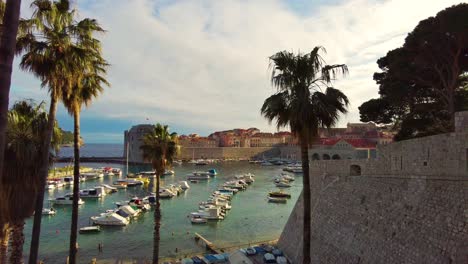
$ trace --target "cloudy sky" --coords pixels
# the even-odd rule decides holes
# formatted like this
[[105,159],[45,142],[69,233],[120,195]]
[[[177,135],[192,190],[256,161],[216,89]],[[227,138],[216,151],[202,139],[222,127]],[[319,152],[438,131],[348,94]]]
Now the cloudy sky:
[[[324,57],[329,64],[346,63],[351,74],[334,85],[347,94],[351,101],[350,112],[341,118],[339,125],[359,121],[358,108],[362,102],[377,96],[378,88],[372,78],[373,73],[378,70],[376,60],[390,50],[402,45],[405,37],[421,20],[434,15],[439,11],[460,1],[440,0],[218,0],[77,0],[80,17],[96,18],[108,32],[101,36],[105,58],[112,64],[107,79],[113,84],[93,104],[82,112],[82,133],[87,143],[119,143],[123,141],[123,131],[136,124],[162,122],[178,133],[196,133],[207,135],[213,131],[241,127],[256,127],[268,131],[276,131],[258,113],[265,98],[275,91],[269,83],[268,57],[281,50],[309,52],[315,46],[324,46],[328,52]],[[11,101],[28,98],[47,101],[47,93],[31,75],[16,68],[14,73],[11,94]],[[72,120],[60,106],[58,116],[59,124],[66,129],[72,130]],[[30,0],[23,0],[22,16],[28,17]]]

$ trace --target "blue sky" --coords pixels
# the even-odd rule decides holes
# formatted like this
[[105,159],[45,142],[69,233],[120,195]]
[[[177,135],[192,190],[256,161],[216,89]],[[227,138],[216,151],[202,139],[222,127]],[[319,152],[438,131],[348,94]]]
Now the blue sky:
[[[101,37],[105,57],[111,63],[108,78],[112,85],[87,109],[82,111],[81,130],[86,143],[118,143],[123,141],[123,131],[136,124],[161,122],[169,125],[172,130],[181,134],[196,133],[207,135],[213,131],[241,127],[256,127],[268,131],[276,131],[258,114],[263,100],[274,92],[269,82],[268,57],[278,51],[285,50],[306,52],[319,45],[327,48],[325,59],[329,64],[346,63],[351,73],[346,78],[336,82],[335,87],[342,89],[351,100],[350,112],[340,118],[340,126],[359,121],[358,107],[363,102],[377,96],[377,87],[371,76],[378,70],[375,61],[388,51],[401,45],[407,33],[413,29],[418,22],[459,1],[443,0],[387,0],[328,0],[126,0],[79,0],[78,7],[80,16],[96,18],[108,32]],[[47,93],[32,75],[21,71],[16,67],[13,75],[11,101],[28,98],[47,101]],[[57,117],[61,126],[70,131],[73,127],[72,118],[60,106]],[[26,17],[31,13],[28,7],[32,0],[23,0],[22,15]]]

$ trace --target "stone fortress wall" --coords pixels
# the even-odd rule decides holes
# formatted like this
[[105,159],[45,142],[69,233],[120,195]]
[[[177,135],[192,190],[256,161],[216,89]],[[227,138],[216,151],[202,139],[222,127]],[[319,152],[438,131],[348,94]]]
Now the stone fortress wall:
[[[468,263],[468,112],[461,112],[456,115],[456,132],[404,141],[378,147],[378,157],[374,160],[339,160],[315,161],[311,163],[312,235],[311,247],[312,263]],[[302,263],[302,225],[303,203],[301,195],[280,237],[279,245],[291,259],[293,263]]]
[[225,147],[205,148],[201,148],[181,148],[178,158],[186,160],[195,159],[203,159],[201,158],[210,159],[248,159],[256,157],[274,157],[279,156],[280,151],[278,147]]

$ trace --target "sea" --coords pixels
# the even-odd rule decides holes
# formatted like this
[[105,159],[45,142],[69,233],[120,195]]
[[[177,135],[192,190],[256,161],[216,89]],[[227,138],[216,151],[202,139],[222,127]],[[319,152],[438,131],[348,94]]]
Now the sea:
[[[277,239],[281,233],[302,189],[302,174],[297,174],[291,188],[285,190],[293,195],[286,204],[269,203],[267,197],[268,191],[277,190],[272,180],[282,172],[282,166],[263,166],[242,161],[227,161],[201,166],[189,164],[174,165],[175,175],[161,178],[161,187],[187,179],[187,174],[197,170],[207,170],[213,168],[218,171],[218,175],[209,180],[190,184],[190,188],[182,194],[171,199],[161,201],[162,215],[160,250],[162,257],[180,258],[188,255],[204,253],[205,248],[194,240],[195,233],[200,234],[216,245],[224,248],[240,246],[246,247],[252,243]],[[91,234],[78,234],[78,263],[89,263],[91,259],[106,260],[113,264],[115,259],[136,260],[151,259],[153,238],[153,210],[141,215],[125,227],[103,227],[101,233]],[[192,212],[196,212],[200,202],[206,201],[212,192],[236,175],[249,172],[255,174],[255,182],[246,190],[235,195],[232,200],[232,208],[223,221],[211,221],[203,225],[192,224],[187,216]],[[43,216],[40,243],[40,259],[47,263],[65,263],[69,245],[71,214],[71,205],[56,206],[57,212],[56,216]],[[135,196],[143,197],[156,190],[152,181],[147,187],[132,187],[98,199],[86,198],[79,209],[79,227],[90,226],[90,217],[116,208],[116,202],[126,201]],[[115,144],[87,144],[81,149],[83,156],[122,156],[123,146]],[[99,179],[87,181],[80,184],[81,189],[94,187],[99,184],[111,183],[120,177],[116,176],[106,176]],[[49,208],[49,199],[71,192],[71,187],[63,187],[46,192],[44,203]],[[26,221],[24,253],[27,259],[31,234],[32,218]],[[125,165],[101,163],[83,163],[82,166],[99,168],[108,166],[120,168],[126,173]],[[152,169],[147,166],[131,166],[127,169],[133,173]],[[64,148],[60,156],[71,155],[72,149]],[[103,252],[99,252],[98,243],[103,243]],[[70,164],[58,163],[56,168]]]

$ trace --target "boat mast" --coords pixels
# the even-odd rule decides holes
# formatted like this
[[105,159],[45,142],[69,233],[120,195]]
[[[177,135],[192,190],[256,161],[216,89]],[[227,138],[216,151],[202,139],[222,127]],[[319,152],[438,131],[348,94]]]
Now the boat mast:
[[127,139],[126,154],[126,167],[127,173],[126,173],[128,176],[129,172],[129,165],[128,161],[129,153],[129,143]]

